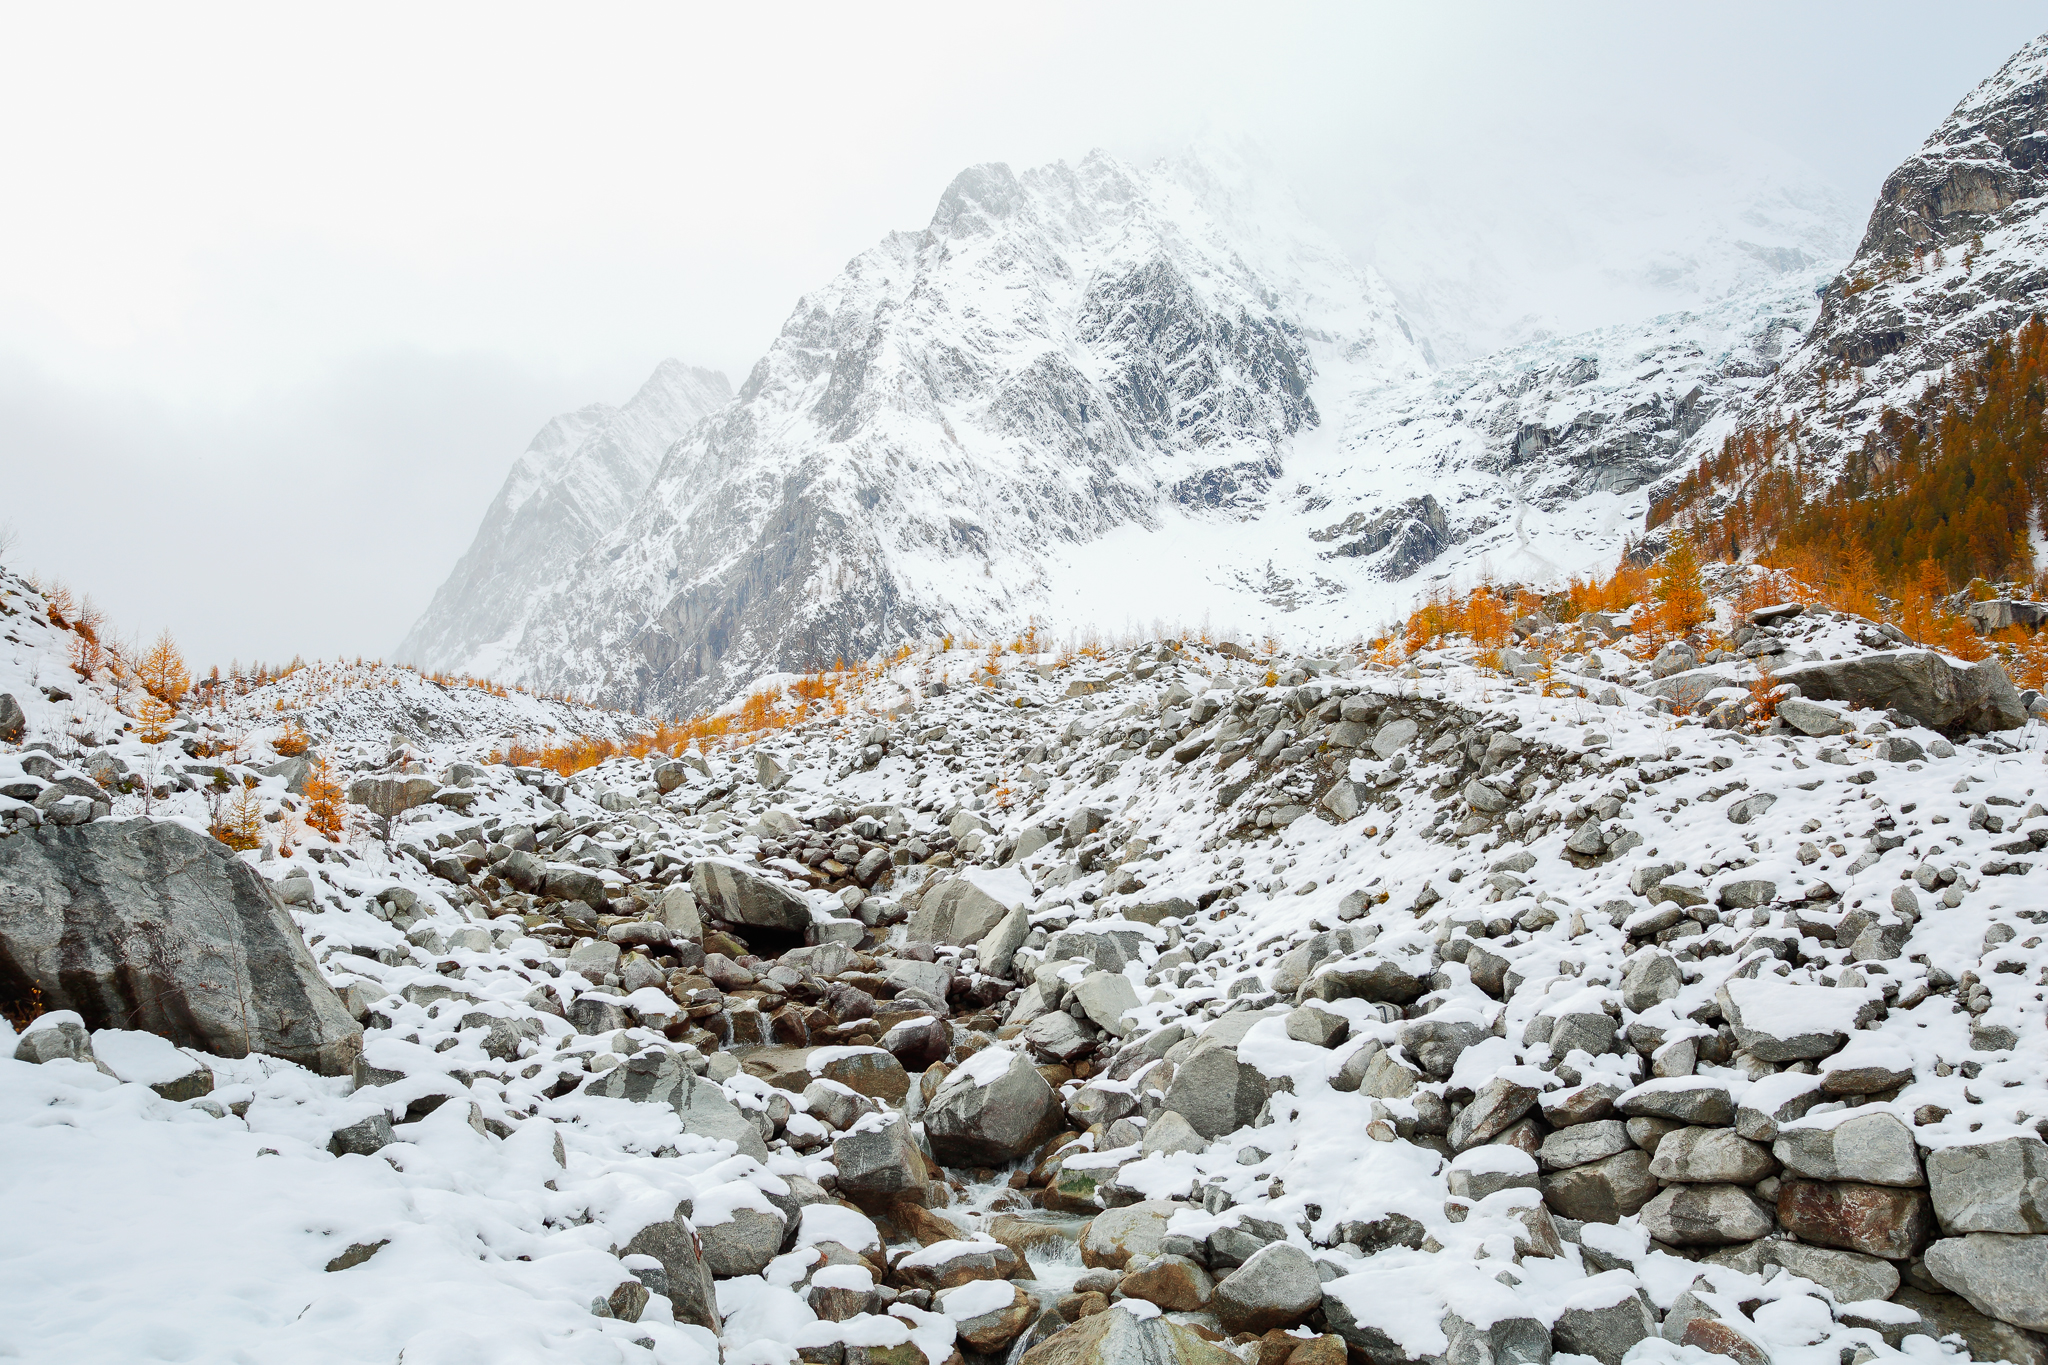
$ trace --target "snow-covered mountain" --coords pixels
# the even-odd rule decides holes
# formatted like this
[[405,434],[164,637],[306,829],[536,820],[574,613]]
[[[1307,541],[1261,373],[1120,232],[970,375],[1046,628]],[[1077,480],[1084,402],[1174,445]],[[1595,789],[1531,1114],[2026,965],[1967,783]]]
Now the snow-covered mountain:
[[486,675],[504,670],[506,647],[523,633],[536,594],[562,580],[583,553],[630,514],[665,452],[685,431],[730,400],[730,385],[722,373],[688,367],[673,359],[665,361],[622,407],[592,404],[548,421],[512,467],[470,547],[397,650],[398,658],[432,669]]
[[[1103,153],[1022,173],[991,164],[960,175],[923,230],[893,234],[801,302],[731,404],[675,443],[635,497],[606,507],[507,573],[492,525],[414,636],[415,654],[647,710],[691,710],[723,700],[753,677],[950,634],[1006,638],[1034,616],[1059,633],[1208,625],[1318,646],[1367,634],[1438,585],[1491,574],[1533,580],[1606,568],[1643,526],[1653,487],[1743,423],[1820,409],[1819,374],[1856,386],[1851,405],[1864,421],[1950,357],[2021,320],[2043,287],[2038,138],[2048,55],[2037,41],[1971,95],[1887,185],[1854,263],[1834,273],[1847,248],[1839,204],[1766,165],[1732,208],[1673,225],[1668,253],[1624,267],[1588,257],[1586,287],[1616,317],[1668,298],[1684,306],[1562,338],[1472,309],[1497,262],[1462,272],[1458,231],[1438,234],[1445,261],[1434,276],[1388,249],[1410,305],[1373,268],[1356,266],[1285,198],[1236,165],[1192,156],[1139,171]],[[1523,343],[1438,369],[1433,361],[1520,334]],[[569,502],[580,458],[552,486]],[[1438,353],[1409,310],[1429,318]]]
[[[1056,588],[1106,540],[1166,549],[1255,515],[1299,443],[1327,425],[1320,397],[1419,378],[1426,368],[1386,289],[1287,208],[1218,164],[1185,160],[1140,172],[1102,154],[1019,174],[997,164],[966,171],[949,187],[924,231],[894,234],[800,304],[732,404],[671,451],[631,518],[581,559],[509,653],[528,679],[661,709],[710,701],[767,667],[829,662],[923,634],[1009,630],[1055,606]],[[1061,617],[1114,625],[1132,611],[1127,574],[1096,579],[1084,614]]]

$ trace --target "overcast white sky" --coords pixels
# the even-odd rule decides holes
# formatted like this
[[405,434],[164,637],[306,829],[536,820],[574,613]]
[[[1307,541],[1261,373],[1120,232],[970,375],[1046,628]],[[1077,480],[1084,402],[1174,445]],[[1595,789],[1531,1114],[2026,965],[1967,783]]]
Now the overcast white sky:
[[1267,150],[1313,215],[1365,260],[1394,193],[1461,203],[1535,200],[1554,225],[1597,189],[1606,202],[1641,191],[1682,214],[1691,169],[1719,188],[1755,159],[1834,187],[1858,207],[1964,93],[2045,24],[2038,4],[1969,4],[1371,6],[1086,5],[729,7],[0,5],[0,514],[22,537],[11,560],[93,594],[125,633],[172,628],[195,661],[389,652],[461,552],[509,463],[548,415],[597,399],[622,402],[664,355],[725,369],[737,385],[799,296],[890,229],[921,227],[950,177],[974,162],[1074,159],[1097,145],[1139,161],[1203,137],[1249,138]]

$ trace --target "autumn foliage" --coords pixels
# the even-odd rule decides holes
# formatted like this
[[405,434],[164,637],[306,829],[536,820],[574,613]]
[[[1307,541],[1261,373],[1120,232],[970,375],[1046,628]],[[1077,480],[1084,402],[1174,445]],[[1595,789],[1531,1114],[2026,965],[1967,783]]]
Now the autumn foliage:
[[324,755],[315,754],[303,791],[308,803],[305,823],[331,841],[340,842],[344,832],[344,794]]
[[170,734],[168,727],[175,714],[168,705],[151,695],[145,698],[138,710],[138,723],[137,736],[144,744],[159,744],[168,739]]
[[151,696],[174,708],[191,687],[190,674],[170,632],[165,629],[143,654],[135,669],[137,681]]
[[2037,317],[1936,382],[1904,410],[1889,408],[1827,483],[1797,422],[1773,423],[1737,434],[1706,458],[1651,512],[1651,526],[1676,521],[1689,527],[1702,553],[1723,559],[1806,560],[1808,573],[1839,579],[1834,595],[1855,599],[1865,589],[1917,580],[1921,563],[1931,560],[1950,583],[2026,578],[2035,572],[2029,534],[2048,511],[2048,327]]

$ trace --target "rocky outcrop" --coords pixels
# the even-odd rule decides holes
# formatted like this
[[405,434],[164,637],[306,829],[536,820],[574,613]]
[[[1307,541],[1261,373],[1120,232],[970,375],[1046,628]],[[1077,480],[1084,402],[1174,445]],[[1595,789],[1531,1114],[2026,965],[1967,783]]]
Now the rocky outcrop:
[[2027,321],[2048,299],[2048,161],[2040,153],[2044,110],[2048,110],[2048,35],[2031,41],[1961,101],[1920,147],[1886,178],[1854,256],[1825,286],[1817,319],[1771,380],[1746,401],[1740,419],[1746,426],[1803,417],[1801,460],[1824,462],[1854,448],[1875,425],[1884,406],[1905,409],[1927,375]]
[[136,820],[39,829],[0,838],[0,988],[19,1000],[34,985],[46,1006],[76,1011],[90,1028],[140,1029],[217,1056],[240,1057],[253,1052],[284,1058],[329,1075],[345,1074],[362,1048],[362,1031],[320,974],[296,926],[256,872],[217,842],[179,825]]

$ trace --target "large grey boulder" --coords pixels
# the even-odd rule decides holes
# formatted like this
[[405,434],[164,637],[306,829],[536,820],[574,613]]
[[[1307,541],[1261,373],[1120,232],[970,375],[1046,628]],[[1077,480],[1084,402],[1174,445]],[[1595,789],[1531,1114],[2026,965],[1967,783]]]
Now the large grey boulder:
[[1484,1084],[1450,1127],[1448,1140],[1453,1150],[1460,1152],[1492,1140],[1536,1106],[1539,1091],[1506,1078],[1497,1076]]
[[1675,957],[1667,951],[1659,949],[1639,952],[1629,959],[1622,983],[1622,1005],[1632,1013],[1640,1013],[1676,996],[1684,986],[1683,972]]
[[1314,1262],[1301,1250],[1285,1243],[1273,1243],[1259,1249],[1216,1286],[1210,1305],[1227,1332],[1263,1332],[1300,1323],[1322,1303],[1322,1286]]
[[1931,728],[1947,731],[1985,732],[2020,728],[2028,717],[2018,692],[2000,664],[1991,658],[1972,665],[1958,665],[1928,650],[1897,650],[1842,660],[1793,665],[1776,674],[1780,682],[1796,684],[1804,697],[1838,701],[1873,710],[1896,709]]
[[1874,1256],[1787,1240],[1773,1240],[1760,1243],[1764,1262],[1777,1265],[1827,1288],[1839,1303],[1889,1299],[1900,1287],[1900,1275],[1890,1262]]
[[906,930],[911,941],[955,944],[963,946],[980,942],[1008,917],[1015,907],[1001,901],[965,876],[956,876],[945,880],[926,891]]
[[1106,1032],[1121,1037],[1129,1035],[1134,1026],[1125,1016],[1128,1011],[1136,1009],[1139,1004],[1135,989],[1128,978],[1120,972],[1096,971],[1085,976],[1074,988],[1074,998],[1092,1023]]
[[1241,1061],[1235,1046],[1199,1045],[1177,1069],[1164,1097],[1164,1108],[1179,1114],[1205,1139],[1214,1139],[1253,1122],[1268,1097],[1267,1078],[1255,1067]]
[[1095,1038],[1081,1023],[1063,1010],[1055,1010],[1033,1019],[1020,1036],[1023,1042],[1036,1054],[1062,1063],[1095,1047]]
[[1849,727],[1838,709],[1798,697],[1787,697],[1777,702],[1776,715],[1790,726],[1811,737],[1819,737],[1842,733]]
[[1567,1352],[1591,1356],[1605,1365],[1617,1365],[1632,1346],[1657,1334],[1656,1311],[1641,1288],[1611,1280],[1607,1283],[1591,1284],[1568,1299],[1553,1328],[1555,1344]]
[[1084,1228],[1080,1241],[1080,1251],[1084,1264],[1091,1268],[1123,1269],[1133,1257],[1158,1255],[1162,1252],[1166,1226],[1177,1213],[1189,1206],[1170,1200],[1147,1200],[1100,1213]]
[[1429,990],[1430,967],[1426,959],[1401,961],[1385,958],[1367,958],[1356,964],[1336,964],[1318,971],[1301,990],[1302,998],[1328,1001],[1351,999],[1405,1006],[1413,1003]]
[[679,1115],[687,1132],[716,1140],[733,1140],[739,1152],[765,1162],[768,1152],[759,1131],[715,1083],[697,1076],[678,1055],[662,1048],[649,1048],[587,1083],[588,1094],[671,1106]]
[[928,1169],[907,1120],[893,1116],[870,1116],[859,1120],[854,1129],[833,1142],[832,1153],[839,1189],[850,1196],[883,1199],[924,1190]]
[[1030,931],[1028,908],[1021,904],[1012,909],[989,931],[979,940],[978,955],[979,969],[985,974],[1007,978],[1012,972],[1016,952],[1022,946]]
[[1632,1150],[1633,1144],[1622,1120],[1608,1119],[1572,1125],[1557,1129],[1544,1138],[1536,1154],[1536,1158],[1543,1171],[1561,1171],[1589,1164]]
[[1490,1035],[1487,1025],[1474,1020],[1425,1018],[1404,1024],[1399,1035],[1400,1044],[1429,1075],[1439,1078],[1448,1078],[1463,1051]]
[[923,1119],[933,1155],[942,1165],[998,1167],[1023,1155],[1054,1135],[1065,1114],[1059,1096],[1024,1054],[990,1046],[950,1072],[925,1107]]
[[808,900],[789,886],[722,859],[699,860],[692,869],[691,890],[700,908],[727,922],[792,933],[801,932],[813,922]]
[[430,803],[442,785],[435,779],[424,775],[387,775],[360,778],[352,783],[348,792],[348,801],[364,806],[374,814],[389,819],[409,809]]
[[741,1207],[731,1211],[731,1216],[721,1222],[696,1224],[705,1265],[718,1278],[758,1274],[779,1253],[787,1228],[783,1215],[778,1211]]
[[711,1272],[704,1262],[697,1235],[679,1205],[672,1217],[654,1222],[638,1230],[621,1249],[620,1255],[648,1255],[661,1262],[666,1278],[666,1292],[672,1303],[676,1322],[702,1326],[716,1333],[722,1329]]
[[1672,1185],[1641,1208],[1642,1225],[1654,1238],[1675,1246],[1721,1245],[1753,1241],[1773,1231],[1771,1212],[1760,1204],[1744,1189],[1733,1185]]
[[1615,1223],[1621,1218],[1635,1214],[1658,1192],[1658,1182],[1649,1173],[1650,1157],[1647,1152],[1634,1149],[1541,1177],[1540,1185],[1546,1206],[1557,1214],[1583,1222]]
[[545,870],[543,883],[544,893],[551,898],[582,902],[601,912],[609,910],[609,890],[604,878],[592,871],[580,867],[565,865],[550,865]]
[[1981,1312],[2008,1324],[2035,1331],[2048,1330],[2048,1236],[1980,1232],[1934,1242],[1925,1253],[1925,1267],[1939,1283],[1964,1297]]
[[1522,1316],[1508,1316],[1497,1318],[1483,1325],[1469,1322],[1455,1313],[1445,1315],[1441,1325],[1447,1340],[1443,1358],[1447,1365],[1547,1365],[1552,1353],[1551,1331],[1541,1319]]
[[1917,1186],[1925,1183],[1912,1132],[1901,1120],[1887,1112],[1879,1111],[1853,1118],[1827,1128],[1799,1126],[1783,1128],[1772,1149],[1789,1174],[1802,1178],[1829,1181],[1854,1181],[1893,1186]]
[[1140,1317],[1126,1310],[1097,1312],[1029,1347],[1017,1365],[1242,1365],[1237,1354],[1204,1339],[1193,1329],[1162,1316]]
[[1735,1112],[1734,1101],[1727,1087],[1710,1079],[1698,1077],[1673,1077],[1650,1080],[1626,1092],[1616,1099],[1616,1108],[1626,1116],[1664,1119],[1682,1124],[1715,1127],[1731,1125]]
[[1819,1059],[1842,1049],[1851,1033],[1882,1016],[1883,998],[1876,990],[1838,988],[1782,982],[1772,976],[1755,979],[1730,979],[1716,996],[1740,1046],[1762,1061],[1779,1062]]
[[11,743],[21,743],[26,736],[26,718],[17,700],[12,694],[0,693],[0,742]]
[[77,1011],[87,1028],[139,1029],[215,1056],[238,1058],[253,1052],[283,1058],[328,1075],[347,1074],[362,1047],[362,1030],[322,977],[293,920],[254,870],[215,840],[176,824],[129,820],[30,830],[0,840],[0,981],[36,986],[46,1008]]
[[1657,1145],[1650,1169],[1652,1176],[1667,1182],[1700,1183],[1753,1184],[1774,1173],[1778,1164],[1769,1148],[1743,1138],[1728,1128],[1695,1128],[1679,1129],[1666,1134]]
[[2015,1234],[2048,1233],[2048,1144],[2037,1138],[2021,1136],[1988,1143],[1948,1148],[1928,1155],[1925,1168],[1935,1215],[1944,1231],[1953,1234],[1979,1232]]
[[335,1130],[331,1133],[328,1146],[330,1153],[336,1156],[351,1155],[373,1155],[384,1147],[396,1141],[389,1115],[380,1110],[363,1119]]
[[64,1010],[44,1014],[31,1021],[21,1034],[13,1054],[15,1060],[33,1064],[44,1064],[61,1060],[74,1061],[89,1065],[97,1065],[90,1036],[81,1019],[74,1011]]

